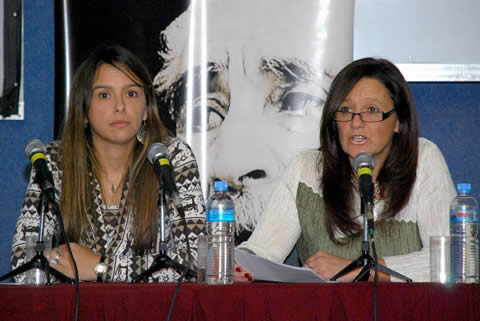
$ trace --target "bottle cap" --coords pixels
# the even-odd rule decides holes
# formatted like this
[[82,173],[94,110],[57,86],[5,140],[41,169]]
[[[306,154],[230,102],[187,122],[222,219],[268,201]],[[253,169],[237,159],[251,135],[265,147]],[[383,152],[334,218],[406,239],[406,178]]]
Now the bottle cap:
[[220,191],[227,191],[228,189],[228,183],[225,181],[215,181],[214,184],[214,190],[215,192]]
[[467,194],[471,193],[471,184],[469,183],[461,183],[457,184],[457,191],[458,193]]

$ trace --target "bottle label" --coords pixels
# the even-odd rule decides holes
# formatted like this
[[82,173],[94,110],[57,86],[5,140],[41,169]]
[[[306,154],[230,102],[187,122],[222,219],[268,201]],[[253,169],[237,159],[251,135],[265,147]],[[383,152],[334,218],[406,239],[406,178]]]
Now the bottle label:
[[235,221],[234,216],[234,210],[232,209],[225,210],[223,209],[208,209],[207,212],[207,221],[222,221],[233,222]]
[[458,209],[456,210],[452,210],[451,213],[450,217],[451,223],[455,224],[456,223],[480,223],[480,219],[479,217],[478,210],[470,210],[472,209],[466,210]]

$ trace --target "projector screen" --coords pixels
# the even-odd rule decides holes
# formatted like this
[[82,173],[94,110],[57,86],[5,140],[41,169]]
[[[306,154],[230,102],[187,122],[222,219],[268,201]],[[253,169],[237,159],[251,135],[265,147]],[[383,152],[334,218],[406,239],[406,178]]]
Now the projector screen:
[[408,81],[480,81],[480,46],[478,45],[480,25],[480,1],[476,0],[388,0],[355,0],[354,42],[354,59],[370,56],[377,56],[386,58],[394,62],[402,71]]

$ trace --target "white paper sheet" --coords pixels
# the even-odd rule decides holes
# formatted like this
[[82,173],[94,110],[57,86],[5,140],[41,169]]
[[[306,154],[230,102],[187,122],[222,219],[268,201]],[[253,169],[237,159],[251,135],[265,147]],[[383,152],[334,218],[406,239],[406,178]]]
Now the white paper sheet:
[[324,283],[325,281],[322,277],[317,274],[310,268],[297,267],[273,262],[255,255],[248,253],[239,249],[235,249],[235,259],[238,264],[250,272],[255,280],[278,282],[305,283]]

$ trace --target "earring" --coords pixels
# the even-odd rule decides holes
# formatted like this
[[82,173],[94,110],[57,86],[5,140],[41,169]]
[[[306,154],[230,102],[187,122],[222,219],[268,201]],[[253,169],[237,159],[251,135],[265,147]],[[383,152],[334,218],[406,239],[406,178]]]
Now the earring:
[[144,144],[144,141],[146,133],[146,120],[142,120],[142,121],[141,125],[137,131],[136,136],[137,140],[142,144]]

